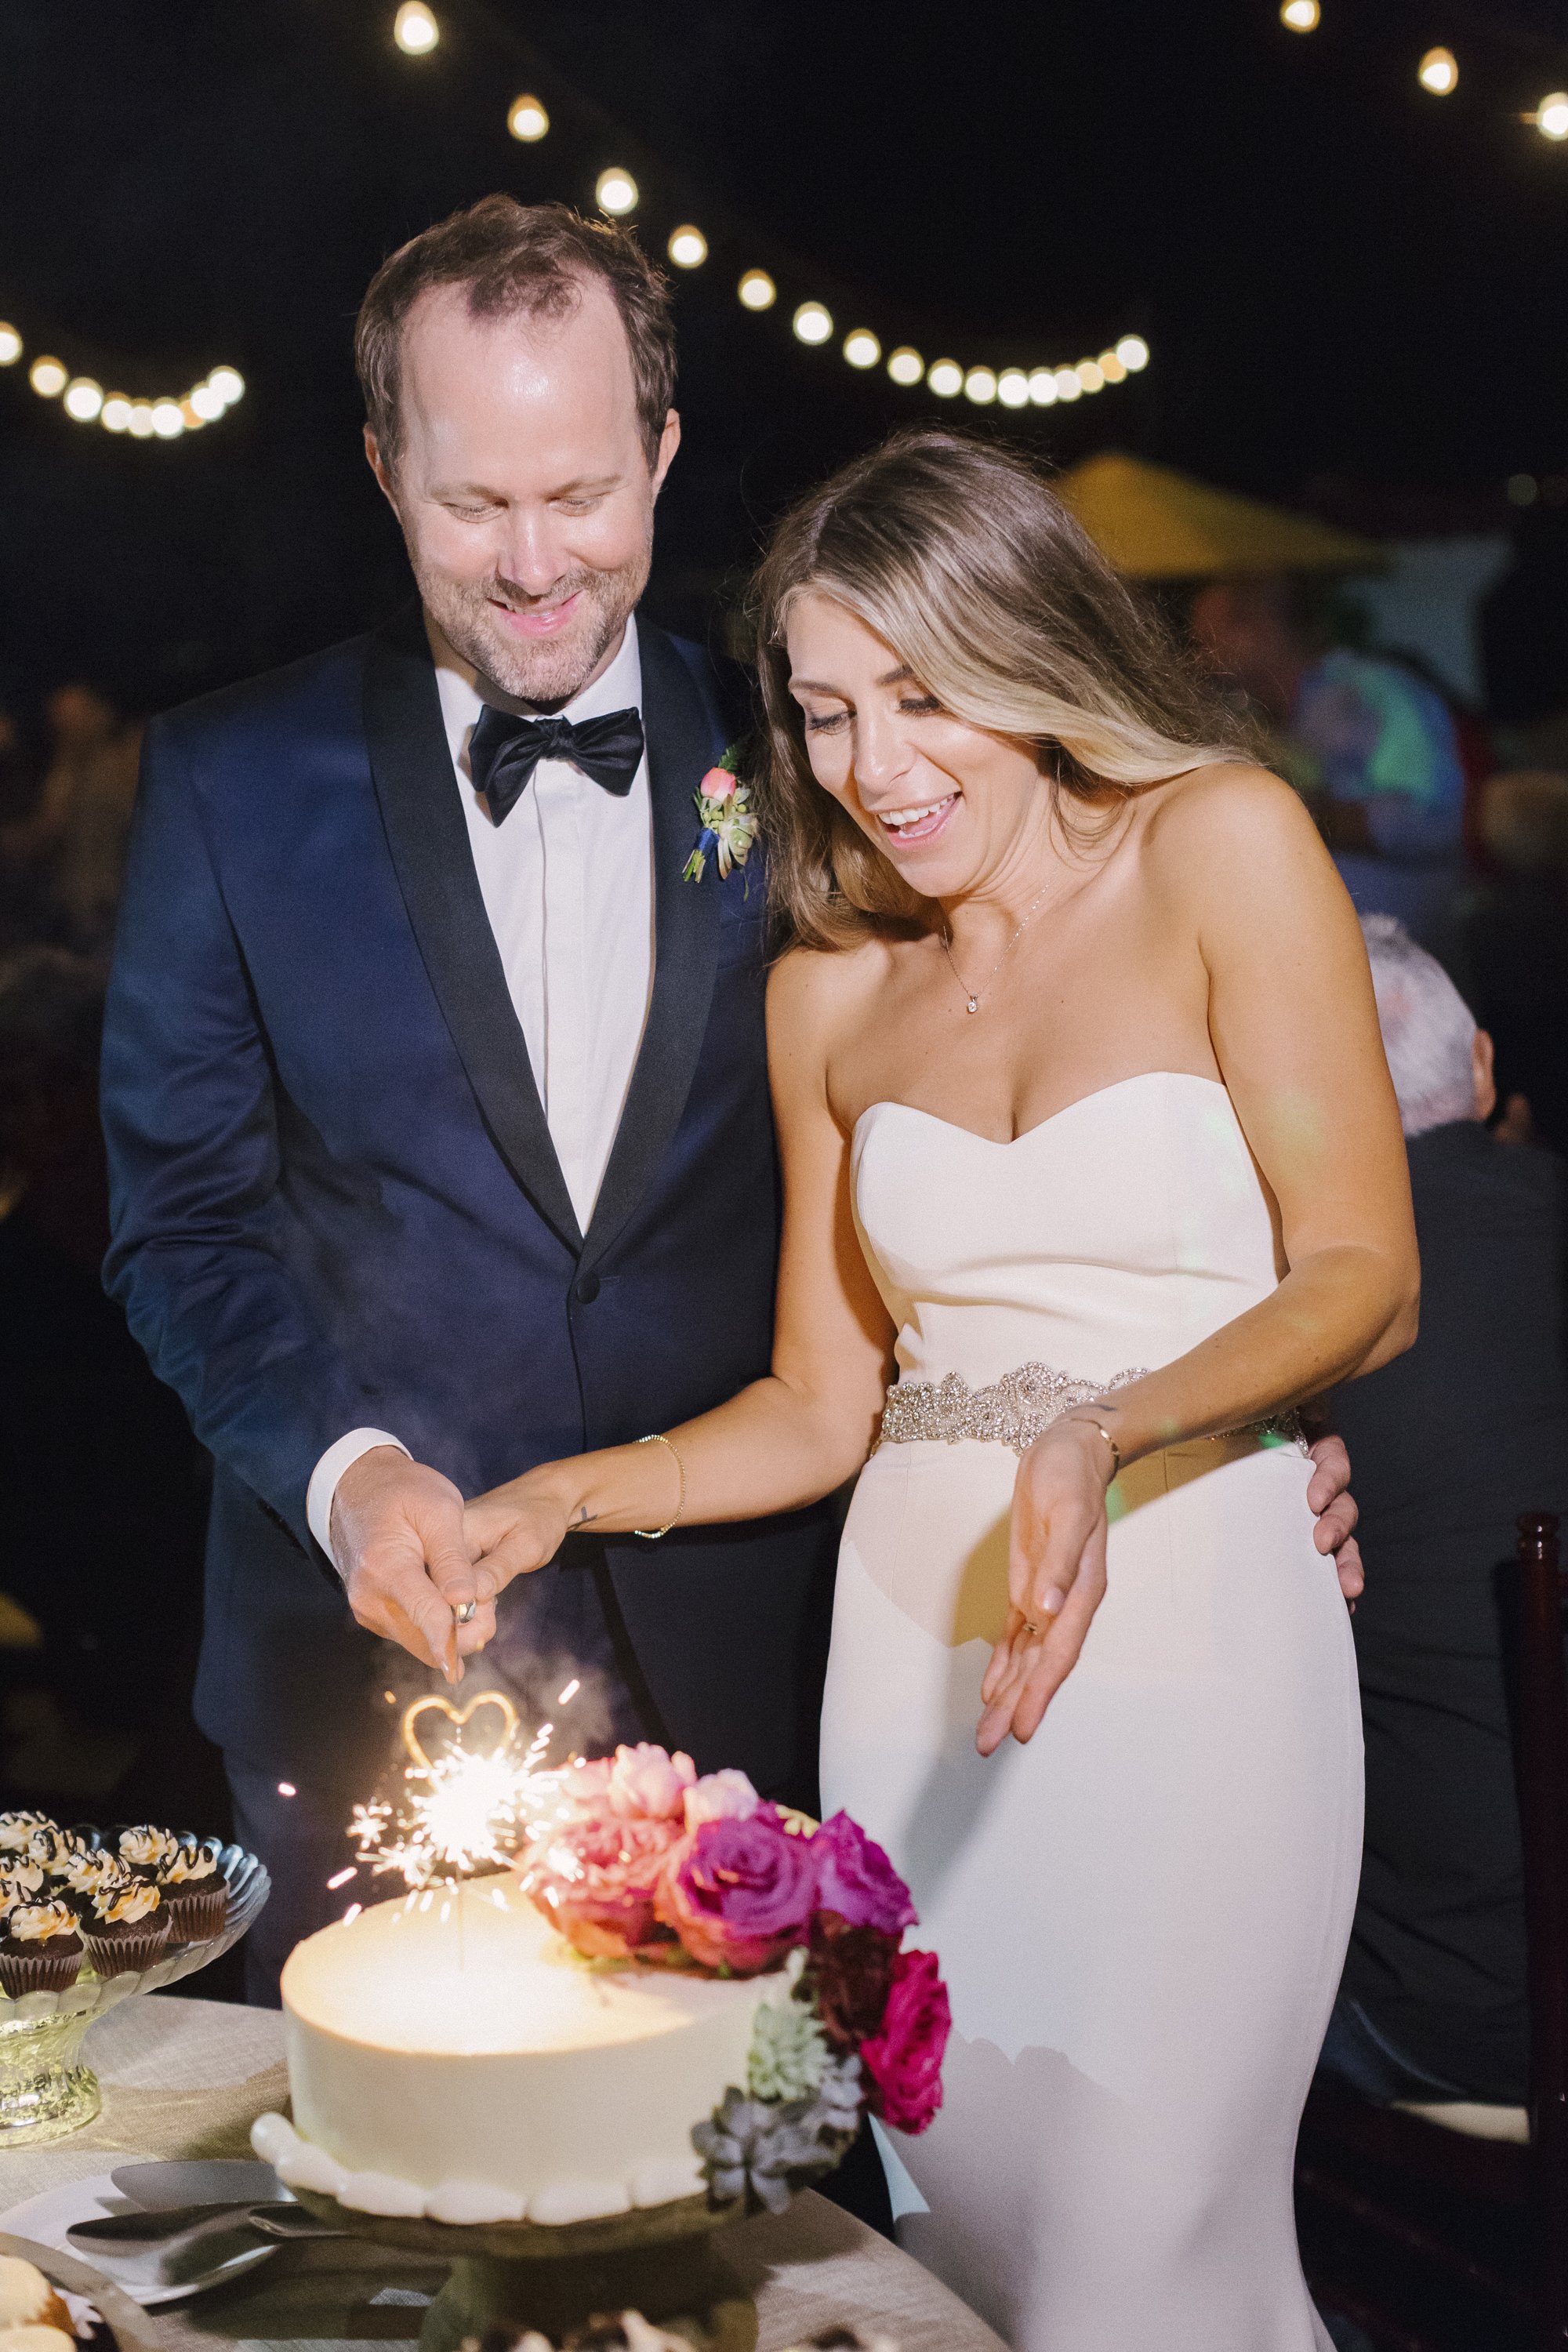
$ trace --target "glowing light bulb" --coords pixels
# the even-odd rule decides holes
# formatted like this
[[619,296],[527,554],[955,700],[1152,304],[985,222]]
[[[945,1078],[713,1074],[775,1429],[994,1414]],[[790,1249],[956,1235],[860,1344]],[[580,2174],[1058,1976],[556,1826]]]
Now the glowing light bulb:
[[600,173],[595,184],[595,199],[601,209],[614,216],[621,216],[630,213],[637,204],[639,192],[635,178],[622,167],[610,167]]
[[8,366],[15,363],[20,357],[24,347],[21,334],[8,323],[0,321],[0,366]]
[[926,382],[929,389],[940,398],[950,398],[955,396],[964,388],[964,372],[956,362],[949,359],[939,359],[927,370]]
[[922,355],[911,346],[900,346],[888,358],[887,373],[894,383],[905,387],[912,386],[921,381],[925,372]]
[[831,339],[834,324],[831,314],[822,303],[813,300],[801,303],[795,312],[792,323],[795,337],[808,345],[818,346]]
[[1145,341],[1138,335],[1131,334],[1121,339],[1115,348],[1116,356],[1130,373],[1139,373],[1149,364],[1150,350]]
[[56,398],[63,392],[68,380],[68,372],[58,360],[49,356],[40,356],[29,370],[29,383],[36,393],[46,398]]
[[93,380],[86,377],[79,377],[72,380],[66,388],[62,404],[67,413],[76,421],[89,423],[96,421],[103,405],[102,387]]
[[1055,371],[1040,366],[1030,373],[1027,381],[1029,398],[1033,404],[1040,405],[1053,405],[1058,397]]
[[843,354],[847,362],[858,369],[866,369],[875,366],[881,357],[881,349],[878,337],[868,330],[858,329],[847,334],[843,346]]
[[188,404],[197,417],[204,423],[213,421],[223,415],[226,403],[210,381],[194,388],[188,397]]
[[1062,368],[1055,372],[1055,383],[1058,400],[1071,402],[1081,397],[1083,388],[1075,371],[1068,368]]
[[550,129],[550,118],[542,102],[531,94],[522,94],[514,100],[508,112],[508,129],[513,138],[524,143],[531,143],[542,139]]
[[678,267],[688,269],[699,268],[706,261],[709,252],[708,241],[700,229],[693,225],[688,224],[677,227],[671,234],[667,247],[668,257]]
[[188,431],[200,431],[209,419],[195,405],[194,396],[188,394],[178,404],[180,414],[184,428]]
[[404,0],[394,19],[394,37],[398,47],[406,54],[416,56],[428,54],[437,46],[440,37],[437,21],[425,0]]
[[1456,89],[1458,79],[1458,63],[1452,52],[1440,45],[1430,49],[1421,58],[1417,70],[1417,78],[1422,87],[1432,95],[1448,95]]
[[211,372],[206,381],[208,387],[225,407],[234,404],[243,396],[246,388],[243,377],[231,366],[219,366]]
[[1540,100],[1534,116],[1535,126],[1542,136],[1553,141],[1568,140],[1568,93],[1559,91],[1550,94]]
[[1288,28],[1295,32],[1304,34],[1316,29],[1321,20],[1320,0],[1284,0],[1279,12],[1281,23]]
[[1111,383],[1118,383],[1125,380],[1128,371],[1125,364],[1112,348],[1100,352],[1097,363],[1106,382]]
[[124,394],[111,392],[105,397],[99,420],[105,429],[117,434],[128,431],[132,421],[132,404]]
[[989,404],[995,400],[997,392],[997,379],[994,372],[986,367],[978,366],[970,369],[964,376],[963,390],[966,397],[976,404]]
[[1090,359],[1079,362],[1075,372],[1082,392],[1094,394],[1104,388],[1106,379],[1097,362]]
[[750,310],[760,311],[771,308],[776,299],[777,290],[774,282],[767,272],[758,268],[745,272],[740,280],[737,290],[741,303]]
[[[179,403],[168,396],[153,402],[151,411],[152,430],[156,436],[167,439],[178,438],[185,430],[185,425]],[[279,1784],[281,1794],[282,1784]]]
[[996,379],[996,398],[1006,407],[1016,409],[1026,406],[1029,400],[1028,377],[1022,370],[1015,368],[1003,371]]

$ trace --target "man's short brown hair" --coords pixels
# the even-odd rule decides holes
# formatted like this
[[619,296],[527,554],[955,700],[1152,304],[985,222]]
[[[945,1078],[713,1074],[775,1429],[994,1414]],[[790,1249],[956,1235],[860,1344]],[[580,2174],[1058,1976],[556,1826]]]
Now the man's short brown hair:
[[466,289],[470,318],[492,319],[518,314],[560,320],[578,304],[584,278],[602,278],[617,310],[627,335],[637,412],[651,469],[675,390],[675,336],[666,280],[625,226],[586,220],[563,203],[528,205],[498,193],[441,221],[406,243],[381,265],[366,291],[356,325],[355,357],[370,425],[385,463],[395,465],[400,444],[399,396],[403,330],[416,301],[424,292],[442,286]]

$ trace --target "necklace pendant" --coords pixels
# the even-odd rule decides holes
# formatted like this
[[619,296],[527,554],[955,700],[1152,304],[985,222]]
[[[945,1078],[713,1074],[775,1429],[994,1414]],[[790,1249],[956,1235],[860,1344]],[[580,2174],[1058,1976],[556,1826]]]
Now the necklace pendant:
[[966,1010],[969,1014],[975,1014],[979,1009],[979,1001],[974,995],[970,995],[966,1001]]

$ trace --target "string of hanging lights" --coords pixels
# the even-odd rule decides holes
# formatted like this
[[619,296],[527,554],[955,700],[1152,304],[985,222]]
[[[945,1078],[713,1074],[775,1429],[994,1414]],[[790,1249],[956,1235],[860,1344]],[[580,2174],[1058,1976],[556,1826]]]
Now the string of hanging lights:
[[[1415,78],[1420,88],[1433,97],[1451,96],[1459,87],[1460,68],[1454,50],[1444,45],[1434,45],[1422,54],[1415,65]],[[1568,140],[1568,90],[1552,90],[1542,97],[1535,108],[1519,115],[1518,120],[1553,143]],[[1304,36],[1317,30],[1323,20],[1320,0],[1282,0],[1279,12],[1281,24],[1289,30]]]
[[[1014,410],[1070,403],[1128,381],[1148,366],[1152,353],[1141,334],[1125,333],[1114,344],[1072,364],[1001,365],[966,364],[943,355],[930,360],[910,341],[900,341],[885,353],[881,338],[868,326],[855,325],[839,340],[840,355],[850,367],[865,373],[884,363],[889,379],[906,390],[921,385],[941,399],[963,396],[978,406],[998,404]],[[403,0],[393,21],[393,38],[406,56],[424,58],[439,47],[440,22],[426,0]],[[625,219],[638,212],[642,193],[632,172],[616,163],[600,170],[593,190],[595,204],[608,217]],[[827,347],[839,337],[833,313],[822,300],[808,297],[795,304],[790,315],[794,336],[806,347]],[[546,105],[530,90],[512,99],[505,117],[510,135],[523,143],[537,143],[548,134],[552,122]],[[684,271],[699,269],[710,258],[710,239],[697,224],[685,220],[671,229],[664,248],[672,265]],[[742,308],[756,315],[773,310],[779,301],[779,285],[771,271],[754,265],[741,274],[734,291]],[[1317,6],[1317,0],[1288,0],[1288,5]]]
[[[43,400],[58,401],[64,414],[78,425],[99,425],[110,433],[137,439],[175,440],[216,421],[244,395],[245,383],[238,372],[228,365],[218,366],[184,394],[143,398],[104,388],[95,378],[83,373],[72,374],[62,361],[47,352],[32,359],[26,379],[33,392]],[[0,320],[0,369],[14,367],[23,359],[26,348],[23,336],[14,325]]]

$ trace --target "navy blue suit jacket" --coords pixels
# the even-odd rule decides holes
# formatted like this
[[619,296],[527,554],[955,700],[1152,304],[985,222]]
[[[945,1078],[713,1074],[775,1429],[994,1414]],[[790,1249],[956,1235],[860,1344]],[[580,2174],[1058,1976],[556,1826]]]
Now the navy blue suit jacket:
[[[657,961],[649,1018],[616,1141],[586,1235],[566,1192],[472,864],[424,632],[416,612],[379,632],[160,719],[150,730],[107,1018],[103,1082],[115,1223],[106,1277],[158,1373],[178,1391],[216,1465],[197,1716],[205,1732],[241,1760],[292,1775],[353,1768],[375,1719],[387,1649],[357,1626],[305,1520],[307,1481],[324,1448],[356,1425],[384,1426],[470,1494],[547,1459],[663,1428],[731,1394],[768,1367],[779,1204],[763,1035],[765,903],[757,871],[681,881],[697,827],[692,791],[724,743],[705,657],[644,621],[639,627],[653,814]],[[821,1507],[765,1523],[679,1530],[660,1544],[572,1537],[608,1573],[624,1641],[665,1734],[709,1769],[739,1763],[765,1789],[809,1796],[831,1589],[832,1512]],[[500,1607],[525,1608],[521,1579]]]

